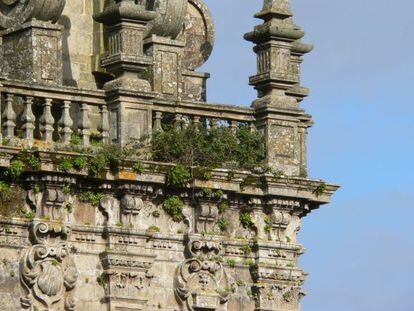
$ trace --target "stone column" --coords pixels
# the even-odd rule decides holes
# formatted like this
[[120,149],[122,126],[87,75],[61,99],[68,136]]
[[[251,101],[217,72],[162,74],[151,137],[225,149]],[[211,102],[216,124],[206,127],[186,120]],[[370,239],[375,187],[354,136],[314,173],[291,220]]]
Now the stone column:
[[299,40],[304,36],[304,32],[293,23],[289,0],[265,0],[262,11],[256,14],[257,18],[263,19],[264,23],[255,27],[254,31],[246,34],[245,39],[256,44],[254,50],[257,55],[257,74],[250,78],[250,83],[258,92],[258,99],[253,102],[252,106],[255,110],[257,123],[256,128],[265,135],[267,150],[267,166],[276,171],[282,171],[288,175],[299,176],[306,166],[303,162],[305,150],[303,141],[304,137],[302,129],[308,127],[311,123],[311,119],[299,106],[299,101],[307,95],[307,90],[300,87],[300,68],[301,56],[311,50],[313,46],[302,44]]

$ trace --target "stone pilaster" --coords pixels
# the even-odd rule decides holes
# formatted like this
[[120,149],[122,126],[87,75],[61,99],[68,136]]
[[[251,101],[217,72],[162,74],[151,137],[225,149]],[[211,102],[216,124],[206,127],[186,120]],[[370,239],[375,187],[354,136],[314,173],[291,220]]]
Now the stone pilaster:
[[265,0],[262,11],[255,15],[257,18],[264,19],[264,23],[255,27],[254,31],[246,34],[245,39],[256,44],[254,50],[257,55],[257,74],[250,78],[250,83],[258,92],[258,99],[254,101],[252,105],[256,113],[256,127],[265,134],[267,149],[267,165],[274,170],[282,171],[288,175],[303,175],[306,168],[303,155],[307,151],[303,147],[303,128],[309,126],[310,118],[300,108],[298,103],[307,94],[306,90],[300,87],[300,70],[301,56],[312,49],[312,46],[301,44],[299,40],[304,36],[304,32],[293,23],[289,0]]

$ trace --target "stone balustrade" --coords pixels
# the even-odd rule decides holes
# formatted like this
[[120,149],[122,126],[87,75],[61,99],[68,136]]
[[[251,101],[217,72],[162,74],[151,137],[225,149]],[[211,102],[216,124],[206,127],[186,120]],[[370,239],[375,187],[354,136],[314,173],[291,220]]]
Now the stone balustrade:
[[[55,87],[29,85],[25,83],[5,80],[2,84],[1,91],[1,123],[3,143],[11,141],[15,142],[24,141],[30,146],[44,142],[49,146],[56,144],[70,144],[75,136],[83,146],[89,146],[92,141],[98,143],[117,143],[118,139],[110,139],[112,131],[122,126],[122,124],[114,124],[110,129],[110,110],[106,102],[105,93],[101,91],[85,91],[80,94],[79,90],[69,87],[53,88]],[[248,126],[253,130],[256,126],[253,108],[183,101],[178,102],[154,101],[151,107],[152,121],[145,132],[149,133],[162,130],[164,125],[173,124],[185,127],[191,123],[201,124],[209,129],[220,127],[228,127],[234,130],[243,125]],[[122,122],[122,119],[117,119],[117,122]]]
[[204,104],[200,106],[193,103],[182,102],[177,105],[156,104],[153,110],[153,131],[162,131],[164,126],[173,124],[181,127],[185,127],[191,124],[204,126],[208,129],[213,129],[219,127],[228,127],[234,130],[243,125],[255,129],[255,123],[254,112],[252,109],[232,106],[228,106],[213,104]]
[[75,135],[78,140],[78,144],[89,146],[92,138],[98,142],[109,143],[109,126],[108,111],[106,106],[101,98],[89,95],[82,96],[70,94],[70,89],[56,89],[44,87],[37,88],[19,83],[6,82],[1,89],[1,122],[3,143],[23,140],[30,146],[43,143],[50,148],[54,143],[67,144],[72,142]]

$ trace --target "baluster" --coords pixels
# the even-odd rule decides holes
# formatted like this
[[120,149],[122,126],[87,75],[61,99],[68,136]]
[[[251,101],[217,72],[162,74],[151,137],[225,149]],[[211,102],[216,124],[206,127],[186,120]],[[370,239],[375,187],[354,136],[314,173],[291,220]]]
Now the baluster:
[[211,129],[213,130],[217,129],[218,123],[217,119],[216,118],[212,118],[211,121]]
[[81,134],[84,146],[88,146],[90,143],[90,132],[91,124],[89,118],[89,108],[87,104],[83,103],[82,103],[80,108],[81,112],[79,121],[78,126],[81,131]]
[[176,114],[175,117],[174,121],[174,125],[177,127],[181,127],[182,123],[182,115],[180,114]]
[[100,132],[100,136],[102,143],[107,144],[109,143],[109,126],[108,111],[106,105],[102,105],[100,108],[100,114],[101,118],[100,123],[98,127],[98,131]]
[[46,98],[43,107],[43,113],[40,119],[40,123],[42,126],[41,128],[42,140],[48,142],[52,142],[53,140],[53,133],[54,129],[53,127],[54,123],[54,119],[51,110],[53,100],[49,98]]
[[235,133],[237,132],[238,124],[239,123],[235,120],[231,120],[230,123],[230,127],[232,132]]
[[251,122],[249,125],[250,130],[251,132],[255,132],[256,130],[256,128],[254,122]]
[[162,120],[163,116],[162,112],[155,112],[154,123],[154,131],[162,132],[163,131],[162,126]]
[[193,119],[192,120],[194,128],[198,131],[200,127],[200,116],[193,116]]
[[71,137],[73,132],[72,128],[73,124],[73,121],[70,115],[70,110],[71,102],[69,101],[64,101],[63,103],[62,110],[62,114],[60,119],[58,122],[58,127],[59,125],[61,139],[63,144],[69,144],[71,141]]
[[33,137],[34,138],[33,134],[35,127],[34,123],[35,121],[35,117],[32,110],[32,106],[34,98],[30,96],[26,96],[25,99],[24,107],[24,111],[21,117],[21,121],[23,122],[22,129],[24,133],[24,138],[28,140],[29,142],[33,141]]
[[14,95],[12,94],[7,94],[6,96],[5,105],[5,109],[2,116],[5,121],[3,125],[5,133],[5,137],[9,138],[13,138],[14,136],[14,130],[16,126],[16,114],[13,108]]

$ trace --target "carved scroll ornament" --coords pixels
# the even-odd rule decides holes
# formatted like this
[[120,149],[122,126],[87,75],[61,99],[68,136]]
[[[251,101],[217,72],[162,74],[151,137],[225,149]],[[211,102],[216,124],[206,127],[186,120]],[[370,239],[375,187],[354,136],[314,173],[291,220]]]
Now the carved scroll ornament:
[[33,19],[55,22],[59,19],[65,6],[66,0],[0,0],[0,28],[7,29],[22,24]]
[[22,309],[26,309],[31,310],[36,308],[39,310],[64,310],[71,311],[75,310],[75,299],[71,293],[75,286],[78,278],[78,272],[70,253],[66,241],[71,231],[69,227],[57,224],[51,224],[35,221],[31,227],[31,235],[33,246],[28,249],[21,260],[20,267],[20,279],[24,293],[21,299]]

